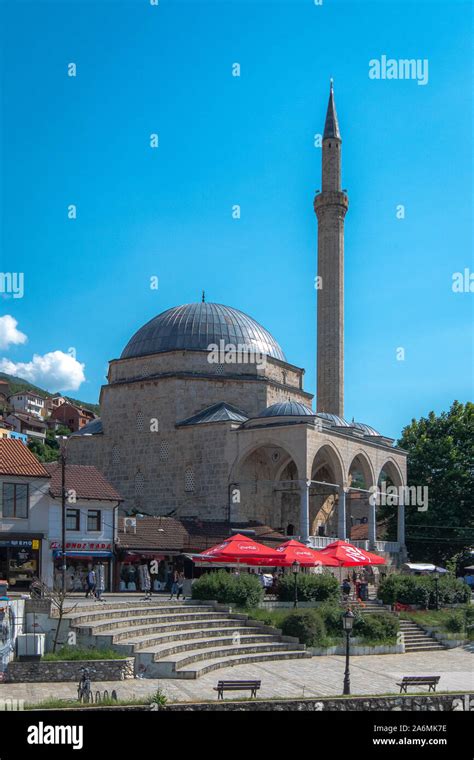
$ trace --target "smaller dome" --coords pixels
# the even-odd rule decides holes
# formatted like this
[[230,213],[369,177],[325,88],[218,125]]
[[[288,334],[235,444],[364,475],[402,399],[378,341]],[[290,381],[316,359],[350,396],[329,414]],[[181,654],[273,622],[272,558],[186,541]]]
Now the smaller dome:
[[323,412],[318,412],[316,416],[325,420],[331,424],[338,427],[351,427],[351,424],[341,417],[337,415],[331,413]]
[[364,433],[364,435],[375,436],[381,436],[381,434],[372,427],[366,424],[357,422],[352,422],[351,427],[352,427]]
[[89,422],[82,428],[78,431],[72,434],[74,436],[93,435],[102,434],[103,432],[102,423],[100,418],[96,418]]
[[258,417],[292,416],[315,416],[315,414],[310,407],[307,406],[300,402],[294,401],[288,401],[284,402],[278,402],[268,407],[259,414]]

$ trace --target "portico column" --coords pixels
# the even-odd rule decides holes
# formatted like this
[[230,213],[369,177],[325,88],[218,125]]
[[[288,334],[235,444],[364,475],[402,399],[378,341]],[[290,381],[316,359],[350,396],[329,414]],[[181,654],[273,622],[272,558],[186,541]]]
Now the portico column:
[[309,535],[309,491],[310,481],[300,481],[300,538],[303,542],[307,540]]
[[371,493],[368,499],[368,536],[370,548],[372,551],[375,547],[376,537],[376,498],[377,492]]
[[400,489],[400,495],[398,500],[397,525],[397,540],[399,544],[400,548],[400,561],[402,564],[405,560],[406,551],[405,540],[405,513],[404,496],[403,489]]
[[339,489],[338,512],[338,538],[344,540],[346,539],[346,493],[342,485]]

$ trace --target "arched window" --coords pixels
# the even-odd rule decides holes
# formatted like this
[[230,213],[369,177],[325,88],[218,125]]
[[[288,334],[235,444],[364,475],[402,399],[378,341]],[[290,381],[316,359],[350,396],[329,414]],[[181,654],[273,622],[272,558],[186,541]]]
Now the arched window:
[[185,492],[195,492],[195,476],[193,467],[189,466],[185,470],[184,480],[185,482]]
[[294,525],[292,524],[288,524],[286,530],[286,535],[291,536],[295,535],[294,534]]
[[120,463],[120,450],[118,446],[114,445],[112,448],[112,464],[115,465],[119,465]]
[[166,440],[161,440],[160,443],[159,456],[159,460],[162,462],[167,462],[169,458],[169,442]]
[[145,486],[145,478],[143,474],[140,471],[136,473],[135,478],[135,495],[137,496],[141,496],[144,494]]
[[142,411],[137,412],[136,421],[136,426],[137,432],[143,432],[144,430],[145,424],[145,420],[144,415]]

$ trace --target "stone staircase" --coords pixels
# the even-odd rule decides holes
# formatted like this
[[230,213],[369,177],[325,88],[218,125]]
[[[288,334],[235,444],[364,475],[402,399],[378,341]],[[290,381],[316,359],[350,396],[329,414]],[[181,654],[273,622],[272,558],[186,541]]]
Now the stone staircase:
[[185,678],[194,679],[212,670],[248,663],[310,657],[310,653],[295,638],[284,636],[276,629],[249,618],[244,614],[232,613],[229,607],[210,602],[202,603],[194,601],[168,603],[148,602],[111,603],[106,605],[83,605],[69,615],[71,630],[76,633],[78,645],[99,648],[111,648],[135,658],[135,672],[146,677],[159,678]]
[[400,631],[404,634],[405,648],[405,652],[409,653],[439,650],[444,650],[445,648],[442,644],[432,637],[417,624],[415,622],[406,620],[400,619]]

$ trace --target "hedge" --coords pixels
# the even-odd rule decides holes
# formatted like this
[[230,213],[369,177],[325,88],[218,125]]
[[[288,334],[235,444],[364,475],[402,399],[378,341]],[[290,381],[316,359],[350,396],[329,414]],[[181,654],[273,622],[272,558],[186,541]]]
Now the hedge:
[[230,574],[223,570],[203,574],[199,579],[195,580],[192,586],[192,598],[199,600],[214,600],[225,604],[232,603],[240,607],[250,608],[257,607],[264,597],[264,590],[257,576],[252,574],[243,573],[238,576]]
[[381,613],[371,614],[362,614],[356,617],[353,628],[353,635],[362,637],[367,640],[395,641],[399,628],[399,622],[396,617],[388,613]]
[[287,616],[282,625],[282,634],[289,636],[293,636],[299,639],[300,642],[309,646],[317,646],[326,635],[326,629],[322,617],[316,610],[310,609],[306,609],[293,612]]
[[[393,574],[381,581],[378,591],[378,597],[386,604],[394,604],[398,602],[402,604],[418,605],[425,609],[436,607],[436,582],[431,576],[409,576]],[[465,603],[469,601],[471,593],[469,587],[462,580],[447,576],[438,579],[438,606]]]
[[[323,602],[338,601],[340,594],[338,581],[333,575],[320,575],[299,573],[297,576],[297,592],[299,601],[314,601]],[[279,580],[276,591],[276,594],[279,601],[293,601],[295,593],[295,582],[293,574],[288,573]]]

